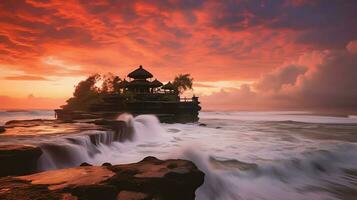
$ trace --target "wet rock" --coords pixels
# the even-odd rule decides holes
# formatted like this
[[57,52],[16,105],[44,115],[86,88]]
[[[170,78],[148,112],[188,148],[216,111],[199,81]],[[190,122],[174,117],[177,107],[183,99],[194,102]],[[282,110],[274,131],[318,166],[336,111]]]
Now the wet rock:
[[108,120],[102,119],[100,120],[95,120],[91,123],[95,123],[93,124],[104,126],[109,128],[115,132],[115,140],[121,141],[132,140],[134,131],[132,126],[128,126],[128,124],[127,123],[123,121],[113,120]]
[[84,162],[80,164],[81,167],[86,166],[92,166],[92,165],[86,162]]
[[105,163],[103,163],[102,166],[112,166],[112,164],[107,162]]
[[8,200],[17,199],[34,199],[38,200],[51,199],[68,199],[95,200],[100,199],[113,200],[117,199],[122,200],[140,200],[149,199],[172,200],[190,200],[195,198],[195,190],[203,183],[204,175],[192,162],[184,160],[169,160],[163,161],[152,157],[148,157],[137,163],[121,165],[107,166],[85,166],[81,167],[50,171],[24,176],[0,178],[0,199]]
[[108,200],[112,199],[116,199],[117,193],[116,189],[114,186],[108,185],[97,184],[95,185],[89,185],[81,186],[71,189],[70,190],[74,196],[78,197],[78,199],[89,200],[104,200],[108,199]]
[[20,127],[32,127],[36,126],[45,125],[53,124],[55,121],[55,120],[37,119],[32,119],[30,120],[12,120],[5,123],[5,127],[7,128]]
[[117,199],[120,200],[142,200],[153,199],[147,194],[138,192],[126,191],[122,191],[118,194]]
[[169,169],[173,169],[178,167],[176,163],[171,163],[167,166]]
[[40,148],[35,146],[27,145],[2,145],[0,148],[0,176],[15,175],[23,175],[33,173],[37,168],[37,159],[41,156],[42,152]]
[[68,119],[66,120],[58,120],[58,123],[75,123],[75,121],[73,120]]
[[[169,160],[163,161],[153,157],[147,157],[138,163],[123,165],[117,165],[110,168],[110,169],[118,174],[109,180],[110,184],[119,186],[120,190],[140,192],[148,195],[154,199],[187,200],[195,198],[195,191],[203,182],[204,174],[196,168],[196,167],[192,162],[184,160]],[[176,166],[171,168],[167,166]]]
[[0,133],[2,133],[6,131],[5,127],[4,126],[0,126]]

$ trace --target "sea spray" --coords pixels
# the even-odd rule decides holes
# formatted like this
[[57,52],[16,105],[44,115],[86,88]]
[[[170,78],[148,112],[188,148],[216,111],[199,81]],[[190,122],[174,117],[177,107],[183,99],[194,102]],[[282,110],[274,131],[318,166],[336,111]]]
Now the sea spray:
[[95,154],[100,154],[101,152],[100,146],[105,145],[111,145],[114,137],[112,136],[113,132],[105,131],[86,131],[81,134],[83,135],[74,136],[66,138],[59,138],[39,144],[39,146],[43,152],[39,160],[39,170],[42,171],[52,169],[58,169],[76,166],[84,162],[91,162]]
[[[166,131],[161,126],[159,121],[154,115],[141,115],[134,117],[129,114],[122,114],[116,119],[119,121],[124,121],[126,125],[124,129],[121,126],[119,129],[103,131],[84,131],[79,135],[66,138],[61,138],[39,144],[44,154],[40,157],[39,164],[39,170],[42,171],[52,169],[57,169],[77,166],[84,162],[95,164],[102,164],[99,162],[116,162],[117,159],[110,156],[110,154],[115,154],[118,152],[124,152],[128,148],[135,148],[135,145],[142,142],[159,142],[166,137],[162,134]],[[127,132],[125,137],[129,137],[130,133],[134,138],[128,142],[121,142],[121,137],[123,134],[116,131]]]
[[356,145],[347,145],[338,145],[334,151],[312,151],[306,152],[298,157],[280,160],[274,160],[262,162],[258,165],[254,163],[247,163],[237,160],[220,160],[196,147],[188,146],[183,150],[180,157],[190,160],[195,163],[197,167],[205,173],[205,182],[196,192],[197,200],[217,200],[262,199],[292,200],[303,199],[315,199],[319,200],[328,199],[332,199],[327,190],[333,191],[337,181],[339,187],[353,187],[357,181],[357,177],[350,174],[346,174],[346,170],[354,168],[357,164]]
[[133,123],[134,129],[134,135],[136,139],[136,141],[151,141],[159,139],[162,139],[162,137],[165,137],[165,131],[161,126],[159,121],[158,118],[152,115],[140,115],[136,117],[135,117],[132,123]]
[[225,176],[223,171],[214,170],[209,162],[209,156],[191,148],[190,149],[186,149],[183,153],[182,157],[185,159],[190,160],[195,163],[196,166],[205,173],[205,177],[204,184],[195,192],[199,200],[231,200],[240,199],[239,193],[239,189],[236,187],[235,182],[233,182]]

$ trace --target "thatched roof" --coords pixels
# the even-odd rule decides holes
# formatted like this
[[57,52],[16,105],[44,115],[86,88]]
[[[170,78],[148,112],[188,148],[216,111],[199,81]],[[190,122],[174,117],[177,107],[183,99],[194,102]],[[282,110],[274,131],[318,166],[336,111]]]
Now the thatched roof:
[[170,90],[174,90],[175,89],[174,85],[170,82],[169,82],[161,87],[163,88],[161,89]]
[[154,76],[151,73],[146,70],[140,65],[139,68],[138,68],[130,73],[129,72],[128,77],[136,79],[144,79],[151,78]]
[[128,83],[128,87],[139,87],[137,86],[141,87],[144,86],[151,87],[151,82],[146,80],[134,80]]
[[151,86],[154,87],[154,88],[163,86],[163,83],[162,83],[156,79],[155,80],[151,82]]

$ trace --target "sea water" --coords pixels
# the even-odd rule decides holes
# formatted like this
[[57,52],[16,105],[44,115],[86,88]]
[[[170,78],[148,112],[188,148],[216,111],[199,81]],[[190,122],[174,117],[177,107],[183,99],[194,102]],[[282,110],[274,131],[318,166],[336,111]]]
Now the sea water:
[[[43,137],[39,136],[34,140],[29,137],[11,141],[22,143],[36,143],[43,149],[44,153],[40,159],[41,170],[46,170],[76,166],[83,162],[99,165],[105,162],[117,164],[136,162],[147,156],[155,156],[161,159],[176,158],[183,158],[193,161],[205,174],[205,183],[196,191],[197,199],[204,200],[266,199],[270,200],[341,199],[357,199],[357,119],[353,117],[339,117],[314,115],[308,112],[289,112],[200,112],[200,122],[188,124],[160,124],[156,117],[149,115],[142,115],[135,117],[127,114],[119,116],[118,120],[122,120],[132,127],[134,136],[132,140],[120,142],[114,140],[110,132],[101,130],[87,130],[72,136]],[[47,111],[36,111],[6,114],[4,110],[0,115],[0,121],[5,121],[4,116],[20,119],[39,118],[53,118],[53,112]],[[87,136],[94,133],[98,135],[98,144],[94,146]],[[0,144],[6,142],[0,135]]]

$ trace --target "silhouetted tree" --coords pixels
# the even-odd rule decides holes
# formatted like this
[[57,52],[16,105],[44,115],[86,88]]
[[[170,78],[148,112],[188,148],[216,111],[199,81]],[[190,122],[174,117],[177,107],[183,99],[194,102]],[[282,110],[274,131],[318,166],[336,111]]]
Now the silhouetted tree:
[[114,76],[113,80],[112,78],[113,93],[118,94],[120,93],[121,85],[120,86],[121,78],[120,80],[119,76]]
[[100,80],[101,76],[99,74],[95,74],[90,76],[85,80],[81,81],[75,88],[75,90],[73,94],[73,97],[67,100],[67,104],[63,106],[62,107],[62,108],[72,110],[88,110],[91,104],[96,103],[101,101],[101,97],[100,92],[98,87],[96,87],[96,83]]
[[193,78],[189,75],[191,74],[178,74],[180,75],[176,76],[173,82],[174,87],[175,87],[177,92],[181,94],[185,91],[189,89],[192,89],[193,82]]
[[109,73],[103,76],[103,81],[101,91],[101,93],[106,94],[116,94],[120,93],[120,84],[119,84],[121,80],[118,76],[113,75],[112,73]]
[[99,92],[97,87],[94,85],[96,84],[99,79],[100,81],[101,76],[99,74],[95,74],[90,76],[85,80],[84,81],[80,81],[78,85],[77,85],[73,94],[73,96],[79,98],[84,97],[90,95],[94,93],[98,93]]

